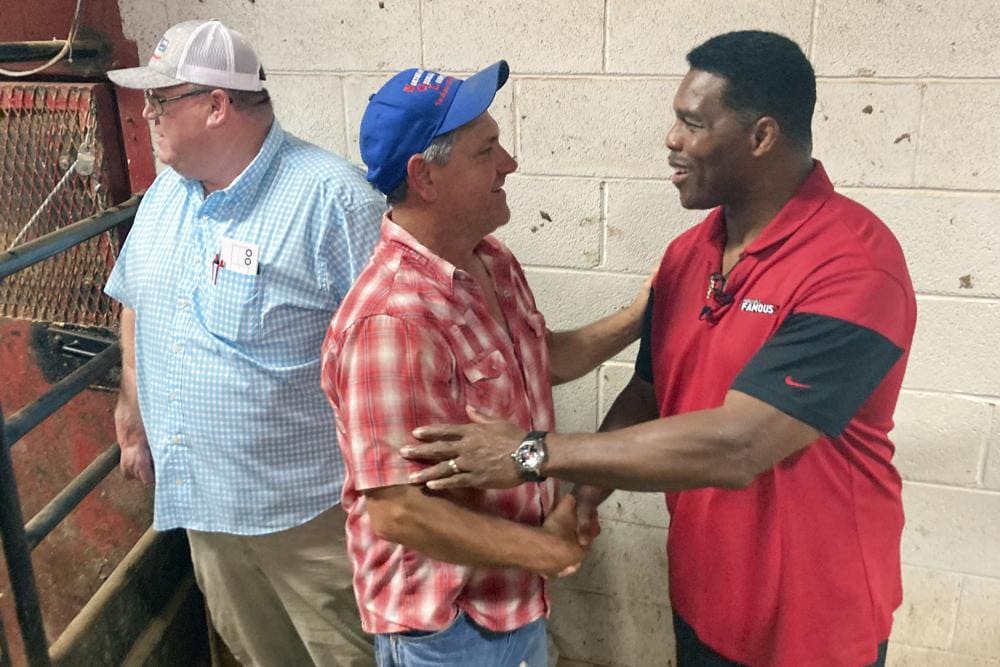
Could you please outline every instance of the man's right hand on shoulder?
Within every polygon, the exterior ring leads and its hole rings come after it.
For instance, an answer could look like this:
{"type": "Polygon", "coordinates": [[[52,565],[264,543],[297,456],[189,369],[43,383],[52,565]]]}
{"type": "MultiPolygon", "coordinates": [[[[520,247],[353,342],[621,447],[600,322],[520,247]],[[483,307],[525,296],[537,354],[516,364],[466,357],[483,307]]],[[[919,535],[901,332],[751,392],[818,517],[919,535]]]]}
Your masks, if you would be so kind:
{"type": "Polygon", "coordinates": [[[143,423],[138,409],[119,401],[115,411],[115,423],[116,433],[121,452],[120,462],[119,466],[126,479],[138,479],[147,485],[155,482],[153,462],[143,423]]]}
{"type": "Polygon", "coordinates": [[[541,574],[547,577],[560,577],[567,576],[576,572],[586,554],[586,550],[581,545],[577,535],[576,499],[572,496],[568,495],[561,499],[554,509],[546,518],[541,529],[559,539],[550,553],[552,562],[551,567],[546,568],[541,574]]]}

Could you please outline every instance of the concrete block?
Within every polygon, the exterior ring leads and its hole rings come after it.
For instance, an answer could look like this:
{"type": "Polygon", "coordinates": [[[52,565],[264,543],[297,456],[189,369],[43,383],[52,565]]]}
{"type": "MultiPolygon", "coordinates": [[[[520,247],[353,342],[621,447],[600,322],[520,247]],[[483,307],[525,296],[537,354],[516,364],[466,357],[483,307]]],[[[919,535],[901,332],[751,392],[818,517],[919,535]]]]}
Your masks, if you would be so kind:
{"type": "Polygon", "coordinates": [[[994,407],[990,403],[951,396],[923,394],[904,391],[901,395],[894,417],[896,426],[890,436],[897,447],[894,462],[904,479],[962,486],[974,486],[978,483],[980,462],[985,453],[994,407]]]}
{"type": "Polygon", "coordinates": [[[991,489],[1000,490],[1000,408],[995,408],[994,412],[992,432],[989,448],[985,465],[984,480],[984,486],[991,489]]]}
{"type": "Polygon", "coordinates": [[[612,181],[607,184],[606,256],[605,265],[606,269],[647,275],[658,266],[669,243],[682,232],[704,219],[707,212],[687,210],[680,205],[676,189],[669,181],[612,181]]]}
{"type": "MultiPolygon", "coordinates": [[[[358,140],[361,121],[369,99],[395,72],[382,75],[354,75],[346,77],[344,81],[344,92],[346,111],[348,151],[351,160],[360,164],[361,160],[358,140]]],[[[513,118],[512,85],[510,83],[498,92],[489,110],[497,121],[500,128],[500,141],[508,150],[512,150],[515,144],[513,118]]],[[[397,68],[404,69],[413,65],[397,68]]]]}
{"type": "Polygon", "coordinates": [[[945,649],[949,648],[957,612],[962,575],[923,568],[904,566],[902,570],[904,594],[901,607],[895,611],[891,641],[916,646],[945,649]]]}
{"type": "Polygon", "coordinates": [[[357,2],[342,0],[333,3],[322,0],[298,0],[294,2],[262,2],[256,4],[261,29],[260,48],[263,62],[275,70],[369,71],[374,70],[394,71],[420,65],[422,60],[419,0],[394,0],[357,2]]]}
{"type": "Polygon", "coordinates": [[[957,622],[952,647],[955,651],[984,658],[1000,658],[1000,599],[1000,579],[990,579],[975,577],[965,577],[960,596],[957,622]]]}
{"type": "MultiPolygon", "coordinates": [[[[916,185],[925,187],[985,190],[1000,190],[1000,171],[997,167],[997,155],[1000,151],[1000,125],[996,122],[995,111],[1000,105],[1000,88],[994,83],[971,83],[928,83],[924,99],[924,127],[928,130],[921,136],[916,171],[916,185]]],[[[995,59],[1000,60],[1000,49],[992,49],[998,54],[995,59]]]]}
{"type": "Polygon", "coordinates": [[[629,364],[617,362],[610,362],[603,365],[599,372],[600,380],[599,395],[600,393],[599,419],[603,420],[620,392],[624,389],[634,374],[634,364],[629,364]]]}
{"type": "Polygon", "coordinates": [[[574,381],[556,386],[553,390],[556,412],[557,432],[594,432],[596,428],[597,413],[598,369],[574,381]]]}
{"type": "Polygon", "coordinates": [[[523,265],[577,268],[595,268],[601,263],[602,226],[601,221],[601,189],[599,181],[590,179],[525,177],[514,175],[507,178],[505,187],[511,212],[511,221],[495,233],[509,246],[523,265]]]}
{"type": "Polygon", "coordinates": [[[931,298],[917,298],[918,317],[912,350],[904,383],[906,388],[952,391],[985,395],[1000,395],[1000,331],[1000,303],[984,301],[931,298]]]}
{"type": "Polygon", "coordinates": [[[710,37],[727,31],[743,29],[769,29],[787,35],[807,49],[812,19],[812,4],[791,0],[763,3],[747,0],[732,1],[712,0],[702,3],[654,0],[608,0],[608,71],[630,73],[667,73],[683,75],[687,70],[686,53],[710,37]]]}
{"type": "Polygon", "coordinates": [[[560,581],[560,585],[571,589],[601,593],[627,602],[640,601],[663,605],[669,598],[666,554],[665,550],[666,534],[663,529],[613,521],[605,519],[602,523],[602,533],[595,542],[591,552],[577,573],[560,581]]]}
{"type": "Polygon", "coordinates": [[[377,92],[385,82],[393,75],[388,73],[384,75],[371,76],[367,75],[351,75],[343,78],[343,90],[345,110],[345,130],[347,146],[347,155],[353,162],[361,164],[359,141],[360,124],[370,96],[377,92]]]}
{"type": "Polygon", "coordinates": [[[1000,297],[1000,267],[995,259],[1000,253],[1000,243],[995,234],[997,212],[1000,208],[1000,195],[908,191],[860,190],[846,189],[844,193],[871,209],[893,230],[903,249],[915,289],[920,292],[961,296],[1000,297]]]}
{"type": "Polygon", "coordinates": [[[891,642],[889,646],[886,663],[888,667],[1000,667],[1000,659],[987,659],[958,654],[953,652],[912,647],[891,642]]]}
{"type": "MultiPolygon", "coordinates": [[[[545,315],[549,328],[554,331],[575,328],[598,319],[628,305],[637,295],[644,279],[642,276],[630,276],[591,272],[568,271],[528,268],[525,272],[540,311],[545,315]]],[[[619,360],[629,361],[633,359],[638,346],[635,342],[615,358],[619,360]]]]}
{"type": "Polygon", "coordinates": [[[564,80],[554,79],[537,80],[529,79],[517,81],[518,117],[520,125],[520,151],[521,171],[525,174],[554,174],[615,177],[664,177],[668,171],[665,137],[672,120],[670,105],[678,81],[661,79],[650,80],[593,78],[564,80]]]}
{"type": "Polygon", "coordinates": [[[268,76],[267,83],[274,104],[276,116],[284,128],[301,138],[342,156],[347,156],[347,146],[342,83],[339,77],[326,74],[297,75],[277,73],[268,76]],[[316,99],[324,100],[323,104],[315,104],[316,99]]]}
{"type": "Polygon", "coordinates": [[[1000,578],[1000,508],[1000,493],[978,490],[958,489],[907,482],[902,490],[906,520],[901,549],[902,560],[905,564],[941,570],[947,570],[988,577],[1000,578]]]}
{"type": "MultiPolygon", "coordinates": [[[[667,528],[669,524],[669,515],[666,507],[664,494],[657,492],[643,493],[617,490],[600,506],[600,514],[601,520],[615,520],[663,529],[667,528]]],[[[666,535],[664,530],[662,544],[665,553],[666,535]]]]}
{"type": "Polygon", "coordinates": [[[949,3],[930,3],[917,0],[898,0],[894,2],[872,2],[868,0],[847,0],[843,2],[821,4],[818,12],[813,60],[817,73],[822,76],[904,77],[931,76],[993,77],[1000,68],[1000,52],[995,48],[1000,32],[1000,18],[995,4],[978,0],[959,0],[949,3]]]}
{"type": "MultiPolygon", "coordinates": [[[[194,2],[187,0],[164,0],[163,4],[167,10],[168,26],[188,20],[207,20],[214,19],[222,22],[228,27],[240,33],[249,40],[268,73],[275,65],[270,62],[262,48],[260,14],[261,5],[240,0],[201,0],[194,2]]],[[[144,3],[123,3],[118,4],[146,4],[144,3]]],[[[297,69],[309,69],[305,65],[297,69]]]]}
{"type": "Polygon", "coordinates": [[[821,82],[817,88],[817,104],[813,122],[814,154],[821,160],[834,183],[839,185],[908,186],[912,181],[920,123],[921,90],[918,84],[835,82],[821,82]]]}
{"type": "Polygon", "coordinates": [[[463,0],[424,0],[422,9],[424,57],[428,67],[470,72],[501,59],[507,59],[514,72],[576,73],[601,71],[603,38],[604,0],[578,0],[573,2],[547,3],[543,11],[532,0],[511,0],[501,3],[470,3],[463,0]]]}
{"type": "Polygon", "coordinates": [[[672,665],[675,654],[671,612],[668,606],[629,601],[620,601],[600,594],[557,588],[553,590],[553,611],[549,625],[561,655],[568,659],[627,667],[644,667],[648,665],[672,665]]]}
{"type": "Polygon", "coordinates": [[[122,21],[122,27],[125,37],[136,42],[139,65],[146,65],[164,32],[177,21],[171,21],[165,3],[151,2],[149,3],[119,3],[119,9],[122,21]]]}

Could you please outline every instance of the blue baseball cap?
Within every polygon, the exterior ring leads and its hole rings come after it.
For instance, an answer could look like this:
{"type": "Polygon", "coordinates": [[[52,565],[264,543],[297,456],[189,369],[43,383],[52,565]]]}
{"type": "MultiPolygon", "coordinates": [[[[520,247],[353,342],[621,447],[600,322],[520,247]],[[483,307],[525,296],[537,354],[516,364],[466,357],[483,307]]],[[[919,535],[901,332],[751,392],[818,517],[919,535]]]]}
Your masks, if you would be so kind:
{"type": "Polygon", "coordinates": [[[406,179],[408,158],[427,149],[435,138],[474,120],[487,110],[499,89],[506,83],[509,73],[508,62],[501,60],[464,80],[427,70],[412,68],[396,74],[371,97],[361,122],[360,135],[361,156],[368,168],[367,179],[385,194],[389,194],[406,179]]]}

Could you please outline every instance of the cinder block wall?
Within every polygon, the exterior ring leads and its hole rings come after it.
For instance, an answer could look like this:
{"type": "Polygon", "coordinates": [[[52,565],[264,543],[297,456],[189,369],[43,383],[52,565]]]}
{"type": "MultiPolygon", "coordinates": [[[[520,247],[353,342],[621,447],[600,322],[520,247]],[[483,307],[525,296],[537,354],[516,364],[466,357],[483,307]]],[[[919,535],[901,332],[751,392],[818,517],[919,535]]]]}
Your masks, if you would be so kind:
{"type": "MultiPolygon", "coordinates": [[[[259,48],[283,125],[311,141],[358,161],[357,128],[367,97],[392,71],[415,65],[466,74],[503,56],[514,71],[492,110],[521,169],[508,180],[513,219],[501,234],[525,263],[540,305],[555,329],[582,323],[627,302],[672,237],[702,217],[681,209],[668,179],[664,137],[671,120],[670,102],[691,47],[713,34],[740,27],[782,31],[802,44],[820,75],[814,149],[841,190],[879,213],[902,241],[918,293],[919,323],[894,430],[908,522],[902,549],[906,597],[896,616],[889,663],[896,665],[1000,666],[1000,220],[1000,4],[995,0],[955,0],[949,4],[908,0],[724,0],[550,0],[541,3],[522,0],[120,0],[127,31],[147,55],[166,26],[190,18],[219,18],[247,34],[259,48]]],[[[553,627],[565,664],[667,665],[673,653],[663,551],[667,518],[661,496],[618,493],[606,503],[603,536],[580,574],[557,584],[553,627]]],[[[561,430],[592,430],[630,374],[633,349],[591,375],[557,390],[561,430]]]]}

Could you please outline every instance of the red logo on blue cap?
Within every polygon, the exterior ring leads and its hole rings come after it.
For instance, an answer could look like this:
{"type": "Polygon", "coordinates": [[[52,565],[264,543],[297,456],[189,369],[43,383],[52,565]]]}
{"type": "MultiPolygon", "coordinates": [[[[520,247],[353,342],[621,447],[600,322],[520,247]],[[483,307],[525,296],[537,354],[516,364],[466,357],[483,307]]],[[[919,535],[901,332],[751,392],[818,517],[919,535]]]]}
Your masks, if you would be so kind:
{"type": "Polygon", "coordinates": [[[438,73],[417,69],[408,83],[404,85],[403,89],[405,93],[424,92],[428,90],[439,91],[439,94],[434,106],[440,106],[445,100],[455,78],[438,73]]]}

